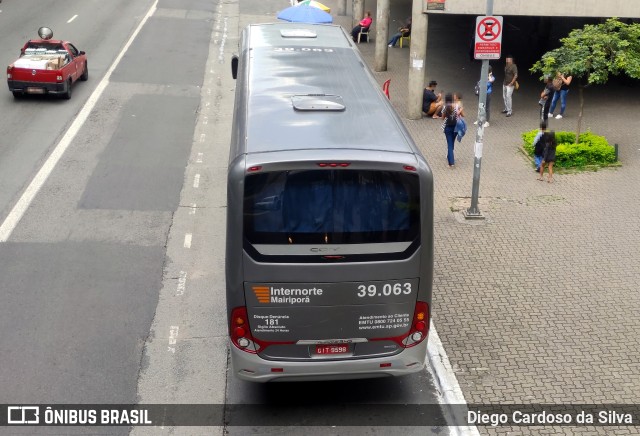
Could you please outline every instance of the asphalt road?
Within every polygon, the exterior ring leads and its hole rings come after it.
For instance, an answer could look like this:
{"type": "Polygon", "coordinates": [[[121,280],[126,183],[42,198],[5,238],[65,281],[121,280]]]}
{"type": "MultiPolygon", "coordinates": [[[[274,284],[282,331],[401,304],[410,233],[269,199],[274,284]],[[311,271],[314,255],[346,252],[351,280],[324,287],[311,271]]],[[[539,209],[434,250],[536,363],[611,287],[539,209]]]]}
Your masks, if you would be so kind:
{"type": "MultiPolygon", "coordinates": [[[[439,401],[429,371],[400,379],[258,386],[236,380],[228,369],[224,285],[225,179],[235,84],[229,74],[229,57],[237,49],[238,29],[247,13],[261,13],[262,4],[195,0],[160,0],[113,72],[102,95],[8,239],[0,245],[0,350],[0,403],[101,403],[226,404],[225,419],[206,429],[186,428],[135,427],[133,433],[224,434],[384,434],[384,410],[370,419],[360,405],[434,404],[439,401]],[[287,419],[268,426],[243,421],[232,405],[277,403],[287,419]],[[361,426],[343,427],[356,412],[361,426]],[[292,402],[310,406],[302,409],[290,406],[292,402]]],[[[90,80],[78,84],[70,101],[38,97],[15,101],[8,91],[0,99],[0,219],[2,223],[154,3],[150,0],[132,2],[70,1],[27,1],[2,3],[0,18],[0,53],[9,64],[27,38],[34,37],[39,26],[47,24],[58,38],[68,39],[88,54],[90,80]]],[[[423,428],[407,425],[402,434],[447,433],[445,427],[423,428]]],[[[127,434],[127,427],[99,428],[101,434],[127,434]]],[[[77,427],[64,433],[86,433],[77,427]]]]}

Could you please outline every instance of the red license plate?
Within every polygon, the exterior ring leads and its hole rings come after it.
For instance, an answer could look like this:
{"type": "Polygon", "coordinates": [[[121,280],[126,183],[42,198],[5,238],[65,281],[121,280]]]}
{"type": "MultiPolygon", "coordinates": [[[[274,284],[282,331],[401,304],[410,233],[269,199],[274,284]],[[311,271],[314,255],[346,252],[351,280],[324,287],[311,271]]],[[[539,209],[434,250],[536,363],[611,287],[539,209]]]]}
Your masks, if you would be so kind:
{"type": "Polygon", "coordinates": [[[349,345],[316,345],[316,354],[325,355],[344,354],[349,352],[349,345]]]}

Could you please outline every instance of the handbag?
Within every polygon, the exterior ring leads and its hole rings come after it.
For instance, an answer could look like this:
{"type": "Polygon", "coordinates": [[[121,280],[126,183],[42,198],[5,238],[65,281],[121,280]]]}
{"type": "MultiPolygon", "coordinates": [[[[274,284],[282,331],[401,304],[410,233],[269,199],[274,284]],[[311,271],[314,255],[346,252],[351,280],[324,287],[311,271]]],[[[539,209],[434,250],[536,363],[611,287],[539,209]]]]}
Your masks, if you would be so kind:
{"type": "Polygon", "coordinates": [[[518,81],[515,81],[515,90],[518,90],[520,86],[519,85],[518,81]]]}

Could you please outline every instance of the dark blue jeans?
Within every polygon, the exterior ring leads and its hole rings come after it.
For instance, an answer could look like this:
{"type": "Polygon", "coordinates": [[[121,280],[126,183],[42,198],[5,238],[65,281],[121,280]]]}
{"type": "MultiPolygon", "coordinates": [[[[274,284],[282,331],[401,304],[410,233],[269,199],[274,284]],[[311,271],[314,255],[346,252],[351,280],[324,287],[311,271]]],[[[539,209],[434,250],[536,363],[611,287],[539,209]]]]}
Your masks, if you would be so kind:
{"type": "Polygon", "coordinates": [[[569,90],[568,89],[564,90],[556,91],[554,94],[549,111],[550,113],[554,113],[557,103],[558,99],[560,99],[561,103],[561,109],[560,114],[563,115],[565,111],[566,107],[567,93],[568,95],[569,90]]]}
{"type": "Polygon", "coordinates": [[[388,44],[389,45],[395,46],[399,40],[402,35],[399,31],[398,33],[394,34],[389,41],[388,44]]]}
{"type": "Polygon", "coordinates": [[[455,164],[454,149],[456,134],[454,131],[456,126],[445,126],[444,132],[447,142],[447,149],[448,147],[447,157],[448,163],[450,166],[455,164]]]}

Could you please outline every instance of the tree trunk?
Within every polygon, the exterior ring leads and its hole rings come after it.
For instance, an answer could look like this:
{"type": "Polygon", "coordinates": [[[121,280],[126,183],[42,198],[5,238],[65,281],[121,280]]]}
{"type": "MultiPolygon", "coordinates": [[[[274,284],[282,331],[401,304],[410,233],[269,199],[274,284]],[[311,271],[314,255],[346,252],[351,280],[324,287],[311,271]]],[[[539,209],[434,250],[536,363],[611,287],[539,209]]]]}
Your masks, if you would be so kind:
{"type": "Polygon", "coordinates": [[[584,102],[584,97],[583,95],[584,87],[581,80],[579,86],[579,93],[580,107],[578,116],[578,120],[576,136],[575,143],[578,144],[579,142],[579,137],[581,133],[581,127],[583,114],[584,102]]]}

